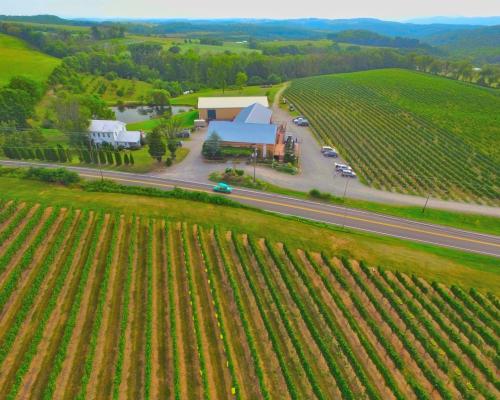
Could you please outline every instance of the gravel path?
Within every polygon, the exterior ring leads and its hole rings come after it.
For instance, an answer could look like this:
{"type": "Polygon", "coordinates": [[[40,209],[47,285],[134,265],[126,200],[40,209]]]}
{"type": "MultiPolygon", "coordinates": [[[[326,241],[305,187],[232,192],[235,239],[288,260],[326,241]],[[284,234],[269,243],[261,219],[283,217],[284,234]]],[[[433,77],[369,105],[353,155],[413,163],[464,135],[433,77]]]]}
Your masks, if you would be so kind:
{"type": "MultiPolygon", "coordinates": [[[[273,121],[287,123],[287,132],[298,138],[301,144],[301,172],[295,176],[275,171],[268,167],[262,166],[257,166],[256,171],[257,178],[282,187],[306,192],[314,188],[341,197],[346,192],[346,197],[383,203],[406,205],[423,206],[426,200],[424,197],[408,195],[374,189],[360,183],[358,179],[345,178],[335,173],[334,163],[345,161],[341,158],[331,158],[323,157],[320,151],[321,146],[309,128],[297,126],[292,122],[292,118],[287,111],[279,108],[278,103],[281,92],[276,95],[273,107],[273,121]]],[[[199,182],[208,182],[208,176],[211,172],[218,171],[234,166],[244,170],[249,174],[253,174],[253,166],[242,163],[234,163],[230,161],[225,163],[204,161],[201,155],[201,149],[206,132],[206,128],[192,134],[192,139],[184,144],[191,150],[188,156],[179,164],[175,165],[164,171],[151,173],[151,175],[168,178],[174,178],[199,182]]],[[[500,208],[435,199],[431,197],[427,207],[437,208],[461,212],[470,212],[500,216],[500,208]]]]}

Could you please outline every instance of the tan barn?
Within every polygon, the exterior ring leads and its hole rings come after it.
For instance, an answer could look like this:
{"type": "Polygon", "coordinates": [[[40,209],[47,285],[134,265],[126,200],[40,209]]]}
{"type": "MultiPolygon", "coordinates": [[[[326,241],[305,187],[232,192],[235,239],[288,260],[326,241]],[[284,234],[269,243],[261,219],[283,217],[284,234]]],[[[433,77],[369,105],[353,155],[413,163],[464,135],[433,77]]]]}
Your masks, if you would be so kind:
{"type": "Polygon", "coordinates": [[[223,121],[231,121],[245,108],[257,103],[265,107],[269,107],[269,103],[266,96],[249,96],[247,97],[200,97],[198,100],[198,104],[199,118],[208,121],[216,120],[223,121]]]}

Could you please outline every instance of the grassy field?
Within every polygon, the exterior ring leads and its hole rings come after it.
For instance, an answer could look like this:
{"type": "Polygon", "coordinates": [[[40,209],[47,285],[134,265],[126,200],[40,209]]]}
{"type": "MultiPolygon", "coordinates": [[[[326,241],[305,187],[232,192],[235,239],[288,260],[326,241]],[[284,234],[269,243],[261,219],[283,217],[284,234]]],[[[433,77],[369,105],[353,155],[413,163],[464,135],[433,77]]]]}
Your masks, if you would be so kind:
{"type": "MultiPolygon", "coordinates": [[[[203,54],[204,53],[221,53],[227,51],[234,53],[251,52],[259,52],[261,50],[249,49],[246,43],[230,42],[224,42],[222,46],[201,44],[198,39],[191,39],[191,43],[186,43],[183,38],[173,37],[150,36],[136,35],[128,35],[122,39],[118,39],[119,42],[127,44],[145,42],[153,42],[161,44],[167,49],[175,45],[181,48],[183,52],[190,50],[203,54]]],[[[115,43],[117,39],[114,39],[115,43]]]]}
{"type": "Polygon", "coordinates": [[[500,95],[495,91],[447,79],[404,70],[380,70],[309,78],[293,81],[284,96],[311,120],[313,130],[321,142],[334,144],[352,165],[363,181],[374,187],[421,195],[431,193],[437,197],[499,205],[500,193],[499,171],[500,167],[500,95]]]}
{"type": "Polygon", "coordinates": [[[473,267],[458,264],[452,275],[450,258],[424,250],[425,246],[407,247],[401,242],[324,228],[257,212],[184,201],[86,192],[38,183],[0,177],[0,308],[3,317],[0,321],[0,390],[9,398],[29,398],[36,394],[49,398],[285,398],[379,399],[384,398],[497,398],[500,394],[495,373],[498,354],[498,271],[475,262],[473,267]],[[369,259],[386,245],[385,269],[375,269],[369,259]],[[417,275],[404,274],[400,265],[421,265],[417,275]],[[351,250],[364,252],[366,263],[359,263],[351,250]],[[430,266],[437,262],[441,273],[433,274],[430,266]],[[398,265],[386,258],[400,256],[398,265]],[[482,290],[468,290],[478,282],[482,290]],[[26,202],[27,195],[39,203],[26,202]]]}
{"type": "Polygon", "coordinates": [[[222,89],[211,89],[198,92],[173,98],[170,101],[172,105],[182,105],[197,106],[198,97],[210,97],[233,96],[268,96],[270,105],[272,104],[274,97],[282,86],[282,84],[278,85],[273,85],[272,87],[248,86],[241,89],[226,89],[223,93],[222,89]]]}
{"type": "Polygon", "coordinates": [[[52,71],[60,62],[60,60],[31,49],[25,42],[17,38],[9,36],[4,34],[0,34],[0,69],[0,86],[7,84],[12,77],[17,75],[21,75],[29,77],[41,83],[45,81],[52,71]]]}
{"type": "Polygon", "coordinates": [[[91,75],[82,77],[82,83],[86,93],[98,95],[109,104],[114,105],[121,101],[126,104],[129,103],[144,103],[147,98],[152,87],[152,85],[146,82],[134,80],[122,79],[109,80],[104,77],[91,75]]]}
{"type": "MultiPolygon", "coordinates": [[[[155,118],[144,121],[131,123],[127,124],[127,130],[142,130],[147,132],[150,131],[160,123],[160,119],[155,118]]],[[[194,120],[198,118],[198,111],[193,110],[186,112],[174,116],[175,119],[179,119],[182,127],[194,127],[194,120]]]]}

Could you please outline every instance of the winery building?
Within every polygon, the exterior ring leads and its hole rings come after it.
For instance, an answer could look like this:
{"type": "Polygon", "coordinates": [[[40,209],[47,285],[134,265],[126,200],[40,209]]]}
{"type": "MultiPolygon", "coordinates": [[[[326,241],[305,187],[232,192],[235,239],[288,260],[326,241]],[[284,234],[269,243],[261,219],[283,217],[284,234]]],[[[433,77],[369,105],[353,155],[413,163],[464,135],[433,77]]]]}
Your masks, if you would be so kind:
{"type": "Polygon", "coordinates": [[[200,97],[198,100],[198,104],[199,118],[208,121],[216,120],[223,121],[232,121],[245,108],[254,104],[258,104],[266,108],[270,107],[266,96],[248,96],[246,97],[200,97]]]}

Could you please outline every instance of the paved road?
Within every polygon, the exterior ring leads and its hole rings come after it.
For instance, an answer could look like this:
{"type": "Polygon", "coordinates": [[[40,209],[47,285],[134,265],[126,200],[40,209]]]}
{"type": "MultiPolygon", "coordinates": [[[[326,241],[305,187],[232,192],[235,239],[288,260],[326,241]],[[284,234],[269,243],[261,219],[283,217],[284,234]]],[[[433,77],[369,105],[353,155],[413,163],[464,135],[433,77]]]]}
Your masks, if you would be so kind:
{"type": "MultiPolygon", "coordinates": [[[[500,237],[465,231],[437,225],[423,223],[369,212],[274,194],[245,189],[235,189],[230,197],[236,201],[269,211],[347,227],[378,234],[459,249],[465,251],[500,257],[500,237]]],[[[104,177],[111,179],[123,184],[155,187],[161,189],[168,190],[177,187],[192,190],[211,192],[211,185],[207,183],[156,177],[139,174],[111,171],[103,171],[104,177]]],[[[99,178],[99,171],[92,168],[74,167],[66,167],[77,172],[86,179],[99,178]]],[[[0,161],[0,164],[23,166],[34,165],[43,166],[60,167],[60,165],[41,164],[18,161],[0,161]]]]}

